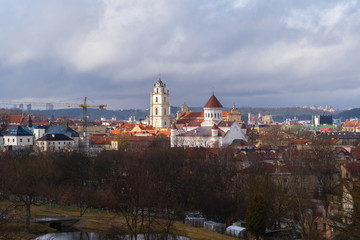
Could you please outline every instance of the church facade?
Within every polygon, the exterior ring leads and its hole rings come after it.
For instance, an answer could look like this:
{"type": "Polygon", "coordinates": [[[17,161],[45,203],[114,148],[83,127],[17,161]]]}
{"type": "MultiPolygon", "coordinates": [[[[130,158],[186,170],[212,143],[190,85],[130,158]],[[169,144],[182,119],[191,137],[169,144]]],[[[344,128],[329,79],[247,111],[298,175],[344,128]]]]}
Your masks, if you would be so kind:
{"type": "Polygon", "coordinates": [[[246,125],[235,120],[229,121],[224,121],[223,114],[223,106],[215,96],[213,91],[213,93],[203,108],[203,121],[193,121],[187,122],[182,126],[182,130],[176,127],[175,122],[171,127],[171,132],[170,139],[172,147],[204,147],[219,148],[231,145],[235,141],[247,143],[246,130],[246,125]]]}
{"type": "Polygon", "coordinates": [[[171,112],[170,111],[169,94],[169,90],[166,89],[166,84],[164,84],[161,80],[159,75],[159,80],[155,83],[152,91],[150,95],[150,126],[151,124],[154,128],[161,129],[166,129],[170,128],[171,124],[170,123],[170,116],[171,112]]]}

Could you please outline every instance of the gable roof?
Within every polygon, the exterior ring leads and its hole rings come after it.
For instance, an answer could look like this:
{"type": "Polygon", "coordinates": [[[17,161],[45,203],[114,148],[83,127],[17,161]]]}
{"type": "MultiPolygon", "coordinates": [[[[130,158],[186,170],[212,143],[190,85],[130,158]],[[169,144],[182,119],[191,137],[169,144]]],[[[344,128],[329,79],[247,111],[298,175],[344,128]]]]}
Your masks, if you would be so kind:
{"type": "Polygon", "coordinates": [[[14,125],[9,127],[2,132],[3,136],[33,136],[32,132],[26,127],[24,126],[14,126],[14,125]]]}
{"type": "Polygon", "coordinates": [[[67,136],[63,134],[47,134],[42,137],[36,140],[37,141],[74,141],[74,140],[67,136]]]}
{"type": "Polygon", "coordinates": [[[93,135],[90,139],[90,144],[107,145],[111,145],[111,141],[115,140],[115,137],[111,137],[104,135],[93,135]]]}
{"type": "Polygon", "coordinates": [[[346,121],[343,126],[344,127],[355,127],[357,125],[357,121],[346,121]]]}
{"type": "Polygon", "coordinates": [[[67,125],[64,125],[60,126],[52,126],[48,129],[47,134],[70,134],[70,137],[79,137],[79,133],[78,133],[74,130],[68,126],[67,125]]]}
{"type": "Polygon", "coordinates": [[[10,115],[6,116],[5,120],[8,124],[12,124],[21,125],[27,124],[28,118],[28,116],[20,115],[10,115]]]}

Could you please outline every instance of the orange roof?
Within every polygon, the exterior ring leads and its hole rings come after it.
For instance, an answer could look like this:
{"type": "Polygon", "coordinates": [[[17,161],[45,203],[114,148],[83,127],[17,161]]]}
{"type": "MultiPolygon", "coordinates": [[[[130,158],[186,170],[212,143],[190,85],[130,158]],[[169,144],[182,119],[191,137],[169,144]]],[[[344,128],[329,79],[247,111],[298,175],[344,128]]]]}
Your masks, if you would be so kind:
{"type": "Polygon", "coordinates": [[[135,126],[137,124],[129,123],[122,123],[120,124],[119,125],[120,130],[121,129],[128,130],[132,130],[135,126]]]}
{"type": "Polygon", "coordinates": [[[109,130],[110,133],[114,135],[120,134],[120,130],[109,130]]]}
{"type": "Polygon", "coordinates": [[[344,123],[343,127],[355,127],[357,125],[357,121],[348,121],[344,123]]]}
{"type": "Polygon", "coordinates": [[[25,118],[23,115],[8,115],[5,119],[6,122],[9,123],[21,125],[22,124],[26,124],[28,120],[28,119],[27,115],[25,118]]]}
{"type": "Polygon", "coordinates": [[[155,134],[158,135],[163,135],[170,136],[170,131],[159,131],[155,134]]]}
{"type": "Polygon", "coordinates": [[[107,136],[101,135],[103,136],[99,135],[101,136],[97,135],[95,135],[91,137],[90,142],[91,144],[95,144],[110,145],[111,143],[111,142],[116,138],[107,136]]]}

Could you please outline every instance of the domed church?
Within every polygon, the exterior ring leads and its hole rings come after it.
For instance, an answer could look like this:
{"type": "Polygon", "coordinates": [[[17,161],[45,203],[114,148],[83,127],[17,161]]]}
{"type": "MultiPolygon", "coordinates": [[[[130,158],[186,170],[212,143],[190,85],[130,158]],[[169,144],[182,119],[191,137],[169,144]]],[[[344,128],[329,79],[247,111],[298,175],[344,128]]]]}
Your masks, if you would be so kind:
{"type": "Polygon", "coordinates": [[[234,140],[239,140],[245,142],[247,141],[245,124],[241,124],[237,121],[223,121],[223,107],[219,100],[215,96],[213,91],[212,95],[204,106],[203,117],[203,121],[193,121],[187,122],[183,125],[182,129],[178,129],[174,122],[171,127],[171,134],[170,138],[172,147],[204,147],[219,148],[228,146],[232,144],[234,140]]]}

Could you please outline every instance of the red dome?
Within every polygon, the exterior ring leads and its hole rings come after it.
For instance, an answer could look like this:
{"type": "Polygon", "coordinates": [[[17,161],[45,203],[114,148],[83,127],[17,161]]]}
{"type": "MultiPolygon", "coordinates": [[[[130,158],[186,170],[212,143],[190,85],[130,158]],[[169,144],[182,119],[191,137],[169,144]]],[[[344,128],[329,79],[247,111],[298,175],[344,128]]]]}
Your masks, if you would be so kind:
{"type": "Polygon", "coordinates": [[[219,101],[214,95],[214,92],[212,95],[205,105],[204,108],[223,108],[222,104],[219,101]]]}

